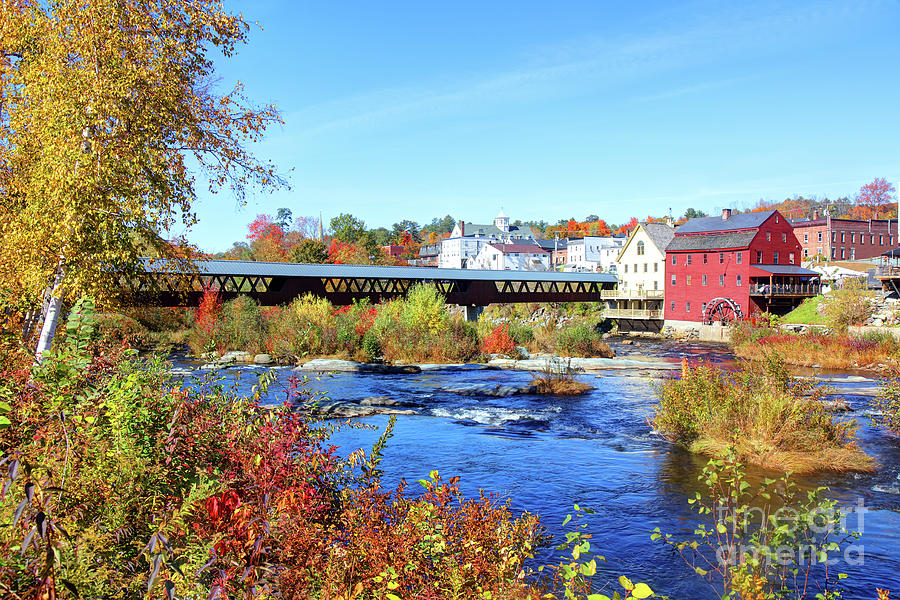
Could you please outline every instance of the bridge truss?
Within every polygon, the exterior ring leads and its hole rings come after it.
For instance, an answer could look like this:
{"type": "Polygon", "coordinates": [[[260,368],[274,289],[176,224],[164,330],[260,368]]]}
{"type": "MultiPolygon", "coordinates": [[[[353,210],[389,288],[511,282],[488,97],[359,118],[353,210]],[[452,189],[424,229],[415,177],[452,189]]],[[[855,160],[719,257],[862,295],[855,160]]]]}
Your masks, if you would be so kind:
{"type": "Polygon", "coordinates": [[[494,303],[589,301],[601,301],[601,290],[614,288],[616,277],[607,274],[530,271],[501,271],[407,267],[387,267],[352,265],[332,265],[213,260],[195,261],[196,271],[167,271],[163,265],[145,259],[145,277],[122,282],[125,294],[132,302],[162,306],[197,306],[206,288],[216,289],[224,300],[244,294],[254,298],[262,305],[284,304],[307,293],[326,298],[335,305],[345,305],[364,298],[376,302],[405,295],[414,284],[423,283],[434,285],[446,298],[448,303],[472,306],[485,306],[494,303]]]}

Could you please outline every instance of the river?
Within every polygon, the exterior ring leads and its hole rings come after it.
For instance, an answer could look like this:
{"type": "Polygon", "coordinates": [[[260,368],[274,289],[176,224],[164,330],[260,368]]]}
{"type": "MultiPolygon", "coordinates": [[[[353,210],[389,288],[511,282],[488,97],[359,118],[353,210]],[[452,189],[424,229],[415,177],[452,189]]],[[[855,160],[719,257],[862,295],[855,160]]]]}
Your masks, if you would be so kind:
{"type": "MultiPolygon", "coordinates": [[[[335,399],[350,400],[386,396],[399,401],[419,414],[400,416],[384,455],[385,487],[391,487],[404,478],[412,483],[437,468],[444,477],[460,475],[463,492],[474,496],[480,488],[511,499],[513,510],[537,513],[558,542],[567,529],[560,525],[574,503],[597,510],[587,520],[593,550],[606,557],[599,577],[613,580],[623,574],[675,599],[718,597],[670,548],[649,539],[653,527],[687,540],[699,521],[685,500],[698,488],[697,478],[706,460],[678,450],[653,432],[648,422],[655,402],[654,387],[663,372],[641,369],[604,371],[579,376],[597,389],[581,396],[566,398],[526,395],[504,397],[464,396],[444,389],[463,384],[525,385],[531,378],[526,372],[470,369],[395,375],[341,373],[314,379],[311,385],[335,399]]],[[[867,509],[857,546],[863,550],[861,565],[838,564],[839,571],[848,573],[845,598],[875,598],[875,587],[900,590],[900,443],[871,426],[869,396],[876,383],[864,377],[837,373],[821,375],[854,410],[839,418],[855,418],[860,424],[859,444],[882,465],[875,474],[830,474],[796,479],[803,486],[827,485],[842,505],[855,506],[860,498],[867,509]]],[[[637,345],[625,345],[613,342],[619,357],[649,357],[677,364],[684,357],[732,365],[735,358],[726,347],[711,344],[644,341],[637,345]]],[[[345,455],[360,447],[370,450],[389,417],[379,415],[360,419],[378,430],[345,428],[332,438],[345,455]]],[[[244,389],[254,384],[261,367],[235,367],[224,372],[244,389]]],[[[279,377],[268,400],[283,401],[281,389],[292,371],[278,368],[279,377]]],[[[548,546],[536,559],[551,563],[556,553],[548,546]]],[[[177,366],[188,366],[186,361],[176,360],[177,366]]],[[[852,518],[849,526],[860,528],[852,518]]]]}

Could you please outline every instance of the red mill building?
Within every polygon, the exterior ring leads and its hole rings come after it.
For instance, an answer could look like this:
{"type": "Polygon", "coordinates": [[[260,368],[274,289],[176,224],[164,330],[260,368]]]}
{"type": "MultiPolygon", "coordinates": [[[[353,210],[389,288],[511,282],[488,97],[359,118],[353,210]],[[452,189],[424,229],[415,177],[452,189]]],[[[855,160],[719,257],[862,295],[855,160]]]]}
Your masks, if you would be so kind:
{"type": "Polygon", "coordinates": [[[819,292],[818,273],[800,267],[801,249],[790,222],[777,211],[758,212],[733,215],[730,209],[725,209],[720,217],[694,218],[676,229],[674,237],[666,248],[665,323],[728,321],[762,311],[783,314],[794,308],[806,297],[815,295],[819,292]]]}
{"type": "Polygon", "coordinates": [[[801,246],[804,258],[820,256],[824,260],[859,260],[879,256],[884,252],[895,248],[897,225],[896,220],[881,219],[867,220],[841,219],[829,217],[819,218],[817,212],[812,220],[799,220],[792,223],[796,237],[801,246]]]}

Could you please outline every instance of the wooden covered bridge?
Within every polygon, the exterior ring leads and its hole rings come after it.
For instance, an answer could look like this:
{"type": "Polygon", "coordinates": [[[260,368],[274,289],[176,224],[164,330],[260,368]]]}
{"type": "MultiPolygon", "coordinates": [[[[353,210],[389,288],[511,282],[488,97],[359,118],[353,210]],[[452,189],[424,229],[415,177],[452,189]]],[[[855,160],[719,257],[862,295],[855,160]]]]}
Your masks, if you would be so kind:
{"type": "Polygon", "coordinates": [[[124,282],[126,296],[134,303],[161,306],[197,306],[206,288],[216,289],[225,300],[241,295],[248,295],[263,305],[285,304],[302,295],[310,294],[327,299],[335,305],[346,305],[363,298],[376,302],[405,295],[414,284],[423,283],[434,285],[446,298],[448,303],[467,307],[467,315],[471,317],[482,307],[495,303],[601,301],[601,291],[613,289],[616,284],[616,277],[610,274],[533,271],[514,271],[327,264],[286,263],[220,260],[198,260],[193,262],[194,269],[171,269],[161,262],[143,258],[145,278],[124,282]]]}

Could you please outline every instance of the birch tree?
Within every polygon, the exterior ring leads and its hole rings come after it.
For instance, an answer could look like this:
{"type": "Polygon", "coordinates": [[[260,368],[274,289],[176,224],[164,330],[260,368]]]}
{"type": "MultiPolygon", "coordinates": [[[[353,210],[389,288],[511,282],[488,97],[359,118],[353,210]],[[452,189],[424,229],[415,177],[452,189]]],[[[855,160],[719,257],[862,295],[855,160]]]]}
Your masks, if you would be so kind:
{"type": "Polygon", "coordinates": [[[65,270],[62,285],[67,295],[91,294],[100,299],[109,298],[121,275],[134,275],[139,271],[137,258],[149,243],[158,256],[174,259],[186,257],[170,239],[175,225],[189,226],[197,220],[192,208],[199,181],[215,192],[228,188],[240,204],[251,187],[267,188],[284,184],[271,165],[258,161],[246,147],[260,138],[266,127],[281,120],[274,106],[252,106],[240,86],[220,91],[214,78],[213,51],[229,58],[247,38],[249,27],[240,15],[228,13],[219,0],[0,0],[0,298],[7,302],[39,301],[43,290],[65,270]]]}

